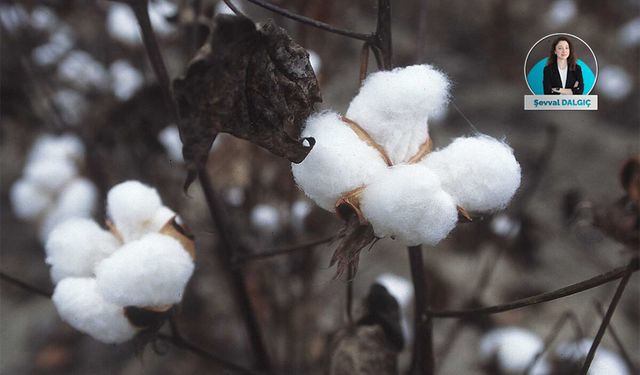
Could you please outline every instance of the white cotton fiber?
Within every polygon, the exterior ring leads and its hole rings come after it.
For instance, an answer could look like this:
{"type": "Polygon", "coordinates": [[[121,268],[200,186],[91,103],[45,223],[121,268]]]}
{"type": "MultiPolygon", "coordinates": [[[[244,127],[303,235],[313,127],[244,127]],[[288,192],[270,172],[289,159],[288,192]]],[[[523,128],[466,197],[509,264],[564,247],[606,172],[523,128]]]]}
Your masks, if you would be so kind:
{"type": "Polygon", "coordinates": [[[107,87],[109,79],[108,73],[104,66],[85,51],[75,50],[69,53],[58,65],[57,73],[61,79],[73,84],[78,88],[83,89],[103,89],[107,87]]]}
{"type": "Polygon", "coordinates": [[[574,0],[555,0],[551,5],[546,18],[548,23],[557,26],[563,25],[568,22],[575,18],[577,11],[577,6],[574,0]]]}
{"type": "Polygon", "coordinates": [[[506,144],[488,136],[467,137],[456,138],[450,145],[443,149],[429,154],[420,163],[438,175],[441,181],[443,189],[453,196],[455,203],[468,211],[492,211],[504,208],[508,203],[520,185],[521,173],[520,167],[513,154],[513,150],[506,144]]]}
{"type": "Polygon", "coordinates": [[[126,318],[122,307],[109,303],[103,299],[97,291],[95,278],[65,278],[56,287],[52,299],[62,319],[76,329],[90,335],[94,338],[105,343],[120,343],[131,339],[137,332],[126,318]]]}
{"type": "Polygon", "coordinates": [[[348,125],[341,120],[335,112],[325,112],[311,116],[308,120],[301,137],[313,137],[316,141],[315,145],[304,161],[298,164],[292,164],[292,171],[296,182],[306,195],[317,203],[320,207],[333,212],[336,201],[346,192],[367,184],[373,177],[387,169],[386,164],[377,151],[359,138],[348,125]]]}
{"type": "MultiPolygon", "coordinates": [[[[603,348],[599,347],[595,354],[595,356],[587,374],[590,375],[630,375],[625,363],[619,355],[603,348]]],[[[584,339],[577,342],[559,344],[554,354],[557,359],[564,360],[568,360],[572,362],[583,362],[589,351],[594,339],[584,339]]]]}
{"type": "Polygon", "coordinates": [[[130,45],[135,45],[141,43],[141,38],[138,24],[134,14],[130,7],[123,3],[110,3],[107,13],[106,23],[108,32],[111,37],[123,43],[130,45]]]}
{"type": "MultiPolygon", "coordinates": [[[[479,352],[480,360],[484,363],[489,363],[494,357],[501,371],[506,374],[521,374],[531,362],[535,356],[543,350],[544,346],[543,340],[532,332],[524,329],[513,327],[494,329],[488,333],[481,339],[479,352]]],[[[543,368],[547,366],[546,362],[540,362],[532,373],[546,373],[543,368]]]]}
{"type": "Polygon", "coordinates": [[[250,217],[253,227],[259,231],[265,233],[274,233],[279,231],[281,227],[280,214],[277,208],[271,205],[267,204],[258,204],[252,209],[250,217]]]}
{"type": "Polygon", "coordinates": [[[31,53],[32,58],[37,65],[44,66],[56,63],[73,47],[74,42],[73,33],[70,28],[65,27],[57,31],[51,35],[48,42],[33,49],[31,53]]]}
{"type": "Polygon", "coordinates": [[[183,162],[183,156],[182,151],[183,145],[180,138],[178,126],[173,125],[165,128],[158,134],[158,139],[162,144],[165,148],[170,159],[175,162],[183,162]]]}
{"type": "Polygon", "coordinates": [[[636,17],[622,26],[618,32],[618,39],[621,45],[627,47],[632,47],[636,46],[640,44],[640,17],[636,17]]]}
{"type": "Polygon", "coordinates": [[[90,218],[96,207],[98,196],[98,190],[90,180],[80,177],[74,179],[65,186],[59,194],[56,201],[52,204],[40,226],[40,236],[43,242],[46,240],[50,232],[59,224],[68,219],[75,218],[90,218]]]}
{"type": "Polygon", "coordinates": [[[98,289],[105,299],[122,306],[155,306],[180,303],[184,289],[194,269],[193,259],[175,238],[155,233],[147,235],[140,239],[126,244],[110,257],[99,264],[96,270],[98,289]]]}
{"type": "Polygon", "coordinates": [[[374,73],[369,76],[363,84],[358,95],[350,103],[346,116],[356,122],[368,132],[377,143],[384,147],[394,164],[409,160],[417,152],[419,148],[428,138],[428,126],[427,122],[429,117],[443,110],[448,100],[449,81],[443,73],[428,65],[416,65],[408,67],[374,73]]]}
{"type": "Polygon", "coordinates": [[[43,158],[31,162],[25,167],[24,174],[24,178],[45,191],[53,192],[57,192],[77,174],[77,168],[74,161],[67,159],[43,158]]]}
{"type": "Polygon", "coordinates": [[[114,96],[120,100],[127,100],[133,96],[136,92],[144,83],[144,76],[126,60],[117,60],[111,64],[109,68],[114,96]]]}
{"type": "Polygon", "coordinates": [[[45,210],[51,205],[52,199],[51,195],[47,192],[42,190],[35,184],[23,178],[16,181],[12,186],[10,190],[10,199],[15,213],[18,218],[24,220],[33,220],[42,215],[45,210]]]}
{"type": "Polygon", "coordinates": [[[45,134],[38,137],[31,148],[27,160],[29,163],[42,159],[64,159],[79,160],[84,157],[84,147],[81,140],[76,135],[67,134],[56,136],[49,134],[45,134]]]}
{"type": "Polygon", "coordinates": [[[634,85],[632,76],[622,67],[615,65],[610,65],[602,68],[599,73],[598,87],[602,93],[608,98],[615,101],[621,100],[627,97],[633,89],[634,85]]]}
{"type": "Polygon", "coordinates": [[[101,228],[92,220],[80,218],[75,218],[60,223],[50,234],[45,245],[45,249],[47,256],[45,262],[51,266],[51,275],[53,282],[57,283],[65,277],[92,277],[97,264],[115,252],[120,247],[120,242],[109,232],[101,228]]]}
{"type": "Polygon", "coordinates": [[[115,186],[110,190],[107,196],[107,212],[109,217],[120,233],[126,242],[137,239],[145,233],[145,229],[154,218],[155,213],[163,206],[161,200],[156,190],[137,181],[126,181],[115,186]]]}
{"type": "Polygon", "coordinates": [[[450,195],[443,191],[437,176],[427,169],[419,165],[398,165],[379,175],[377,179],[368,185],[361,195],[360,207],[365,217],[372,225],[376,235],[380,237],[393,236],[407,246],[426,244],[434,245],[446,237],[456,224],[458,215],[455,202],[450,195]]]}

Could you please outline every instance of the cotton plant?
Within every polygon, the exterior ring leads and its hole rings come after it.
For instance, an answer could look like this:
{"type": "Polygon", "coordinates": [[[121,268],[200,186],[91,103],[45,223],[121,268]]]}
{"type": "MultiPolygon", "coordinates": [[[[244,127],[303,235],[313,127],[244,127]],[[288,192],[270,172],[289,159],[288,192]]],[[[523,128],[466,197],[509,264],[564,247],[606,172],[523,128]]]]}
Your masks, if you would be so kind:
{"type": "Polygon", "coordinates": [[[498,211],[506,206],[520,185],[521,171],[510,147],[504,142],[482,134],[456,138],[446,147],[432,151],[428,120],[444,112],[449,96],[450,82],[443,73],[429,65],[416,65],[372,74],[364,82],[357,96],[353,98],[344,116],[332,111],[326,111],[312,115],[306,122],[302,137],[313,137],[317,143],[302,163],[291,165],[296,184],[323,209],[345,216],[345,212],[355,213],[361,224],[370,224],[376,237],[391,237],[408,246],[424,244],[434,245],[444,239],[455,226],[460,216],[468,218],[470,213],[498,211]]]}
{"type": "Polygon", "coordinates": [[[58,136],[47,134],[39,137],[31,148],[22,175],[12,186],[10,190],[10,198],[14,212],[19,219],[36,223],[39,228],[39,238],[44,242],[51,231],[56,225],[67,219],[75,217],[90,217],[94,211],[98,194],[95,185],[88,179],[80,175],[84,160],[84,147],[81,141],[74,135],[66,134],[58,136]]]}
{"type": "MultiPolygon", "coordinates": [[[[523,373],[531,365],[533,361],[544,349],[544,342],[539,336],[525,329],[517,327],[505,327],[496,329],[490,331],[481,338],[479,349],[479,359],[484,368],[492,374],[514,375],[523,373]]],[[[532,375],[545,375],[550,374],[550,370],[549,365],[545,359],[541,357],[533,366],[528,373],[532,375]]]]}
{"type": "Polygon", "coordinates": [[[149,327],[137,320],[134,312],[142,310],[160,317],[181,301],[187,284],[194,270],[194,243],[179,222],[175,212],[163,204],[156,190],[137,181],[127,181],[112,187],[107,196],[107,221],[105,230],[92,220],[80,218],[68,220],[58,225],[50,235],[46,243],[46,263],[50,266],[51,280],[56,284],[52,299],[61,318],[76,329],[106,343],[120,343],[128,340],[149,327]]]}

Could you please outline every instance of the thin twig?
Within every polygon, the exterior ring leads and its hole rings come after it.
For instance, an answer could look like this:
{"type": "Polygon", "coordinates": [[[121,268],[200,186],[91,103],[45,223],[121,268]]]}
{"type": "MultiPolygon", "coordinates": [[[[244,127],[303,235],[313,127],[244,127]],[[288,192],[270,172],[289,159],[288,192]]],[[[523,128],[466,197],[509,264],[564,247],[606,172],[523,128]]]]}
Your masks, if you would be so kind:
{"type": "Polygon", "coordinates": [[[627,266],[619,267],[586,280],[562,288],[557,290],[517,300],[513,302],[487,307],[462,310],[429,310],[433,317],[444,318],[458,318],[470,316],[478,314],[494,314],[512,310],[553,300],[585,291],[623,277],[629,272],[636,272],[640,267],[640,263],[637,258],[633,258],[627,266]]]}
{"type": "Polygon", "coordinates": [[[422,247],[420,245],[408,247],[412,279],[414,288],[415,301],[414,320],[414,328],[415,332],[411,370],[410,374],[423,374],[430,375],[434,374],[433,340],[432,331],[432,320],[428,311],[429,295],[424,272],[424,266],[422,254],[422,247]]]}
{"type": "Polygon", "coordinates": [[[586,375],[592,362],[598,347],[610,322],[610,321],[627,284],[633,272],[631,265],[630,264],[619,283],[615,293],[604,316],[601,324],[591,346],[579,375],[586,375]]]}
{"type": "MultiPolygon", "coordinates": [[[[640,372],[635,364],[632,360],[628,352],[625,348],[619,336],[612,323],[610,323],[608,327],[610,333],[619,351],[627,365],[631,373],[638,374],[640,372]]],[[[604,319],[605,313],[602,304],[598,301],[594,301],[594,305],[599,315],[604,319]]]]}
{"type": "Polygon", "coordinates": [[[215,253],[226,272],[233,291],[233,295],[237,305],[241,312],[251,343],[252,348],[255,356],[257,368],[270,372],[271,367],[269,358],[258,321],[253,308],[245,280],[240,270],[232,265],[233,254],[237,254],[240,248],[234,226],[228,221],[228,216],[220,200],[216,195],[210,180],[208,172],[203,168],[198,169],[198,178],[205,196],[211,217],[218,231],[222,243],[219,247],[219,251],[215,253]]]}
{"type": "Polygon", "coordinates": [[[360,40],[367,41],[371,40],[372,36],[373,35],[360,33],[345,29],[338,28],[326,23],[322,22],[294,13],[270,3],[262,0],[246,0],[254,4],[286,17],[302,23],[308,25],[333,33],[360,40]]]}
{"type": "Polygon", "coordinates": [[[392,48],[391,25],[391,7],[390,0],[378,0],[378,12],[377,25],[375,35],[375,45],[379,48],[382,55],[384,69],[389,71],[392,67],[392,48]]]}
{"type": "Polygon", "coordinates": [[[2,280],[20,288],[28,292],[47,298],[51,298],[53,293],[38,287],[36,287],[7,274],[0,270],[0,280],[2,280]]]}
{"type": "Polygon", "coordinates": [[[236,255],[234,259],[234,264],[239,264],[256,260],[265,259],[281,255],[288,254],[312,248],[330,242],[340,237],[337,235],[332,235],[327,237],[322,238],[303,243],[275,248],[267,249],[246,255],[236,255]]]}

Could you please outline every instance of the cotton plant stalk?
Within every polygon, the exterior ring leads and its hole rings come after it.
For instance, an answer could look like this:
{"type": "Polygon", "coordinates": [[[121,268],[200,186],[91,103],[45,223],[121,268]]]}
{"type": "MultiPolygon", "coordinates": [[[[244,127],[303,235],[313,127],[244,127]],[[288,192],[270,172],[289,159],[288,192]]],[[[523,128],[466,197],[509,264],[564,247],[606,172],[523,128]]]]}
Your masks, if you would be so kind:
{"type": "Polygon", "coordinates": [[[434,245],[445,239],[461,217],[470,218],[470,213],[493,212],[506,207],[520,185],[521,171],[510,147],[504,142],[482,134],[456,138],[446,147],[434,150],[429,133],[428,120],[443,112],[449,100],[450,83],[444,73],[429,65],[415,65],[371,74],[363,83],[358,94],[352,100],[345,115],[330,111],[316,113],[307,119],[302,137],[315,139],[317,143],[302,163],[292,165],[293,178],[307,196],[324,209],[341,215],[345,212],[355,213],[360,225],[371,225],[376,238],[391,237],[408,247],[423,244],[434,245]]]}
{"type": "Polygon", "coordinates": [[[50,265],[52,281],[56,284],[52,299],[62,319],[78,330],[106,343],[120,343],[130,339],[140,332],[158,326],[157,321],[162,322],[171,308],[182,300],[185,288],[194,270],[195,249],[192,236],[187,232],[174,211],[163,205],[156,190],[136,181],[127,181],[113,187],[107,197],[108,229],[104,229],[92,220],[81,218],[70,219],[57,226],[46,241],[46,263],[50,265]],[[140,310],[148,312],[153,321],[138,320],[140,310]]]}

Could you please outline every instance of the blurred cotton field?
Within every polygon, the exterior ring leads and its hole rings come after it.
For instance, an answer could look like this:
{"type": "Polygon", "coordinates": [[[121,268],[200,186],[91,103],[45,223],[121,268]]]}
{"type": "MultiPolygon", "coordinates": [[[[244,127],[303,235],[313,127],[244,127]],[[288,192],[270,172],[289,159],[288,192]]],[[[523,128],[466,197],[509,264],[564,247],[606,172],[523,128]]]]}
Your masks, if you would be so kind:
{"type": "MultiPolygon", "coordinates": [[[[99,0],[95,2],[11,1],[1,2],[0,221],[0,372],[10,374],[210,374],[270,368],[273,374],[408,374],[416,361],[416,305],[435,313],[489,307],[553,291],[625,266],[638,255],[640,79],[640,4],[632,1],[391,1],[392,68],[381,73],[376,61],[384,52],[363,48],[363,40],[334,34],[289,19],[246,0],[231,3],[257,23],[232,21],[234,11],[221,1],[149,0],[148,12],[169,77],[169,101],[148,54],[135,13],[127,2],[99,0]],[[556,32],[572,33],[587,42],[598,58],[598,76],[592,94],[599,96],[598,111],[523,111],[523,95],[529,94],[521,72],[527,52],[538,39],[556,32]],[[247,47],[211,49],[245,32],[254,47],[272,52],[215,65],[247,47]],[[298,164],[266,150],[284,133],[307,157],[298,164]],[[186,107],[198,109],[203,133],[185,133],[186,107]],[[224,116],[235,133],[208,134],[215,116],[224,116]],[[202,73],[198,86],[172,85],[173,80],[202,73]],[[310,113],[298,123],[270,107],[310,113]],[[407,246],[421,245],[422,266],[410,258],[407,246]],[[212,140],[209,148],[192,153],[194,140],[212,140]],[[356,266],[335,277],[341,261],[356,266]],[[210,31],[233,30],[227,34],[210,39],[210,31]],[[226,112],[206,112],[217,105],[228,105],[226,112]],[[313,105],[314,83],[323,101],[313,105]],[[333,254],[356,243],[358,251],[333,254]],[[171,98],[184,113],[178,119],[171,98]],[[189,172],[200,178],[188,185],[189,172]],[[253,128],[274,133],[250,134],[253,128]]],[[[433,352],[437,374],[573,374],[584,362],[619,283],[614,281],[569,296],[498,313],[432,317],[433,352]]],[[[634,374],[640,367],[640,286],[636,272],[630,276],[587,372],[593,375],[634,374]]],[[[271,3],[298,14],[366,36],[377,29],[378,1],[280,1],[271,3]]]]}

